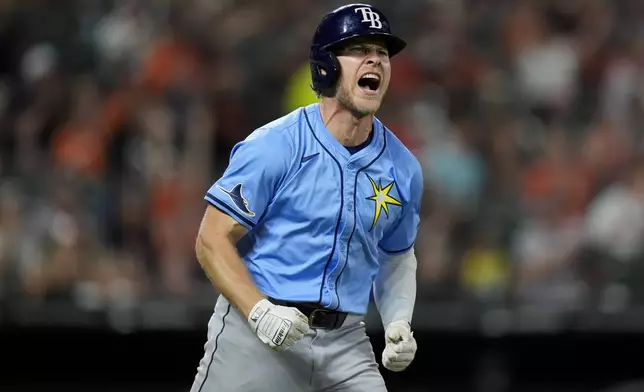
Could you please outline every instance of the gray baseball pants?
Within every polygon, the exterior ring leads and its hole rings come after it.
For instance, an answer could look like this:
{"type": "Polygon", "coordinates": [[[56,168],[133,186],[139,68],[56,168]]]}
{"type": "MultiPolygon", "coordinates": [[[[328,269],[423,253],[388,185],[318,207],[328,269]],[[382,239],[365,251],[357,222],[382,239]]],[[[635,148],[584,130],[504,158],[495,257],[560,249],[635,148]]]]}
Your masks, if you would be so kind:
{"type": "Polygon", "coordinates": [[[387,390],[380,372],[361,316],[349,315],[342,326],[336,330],[311,329],[303,338],[284,352],[277,352],[262,343],[249,326],[246,319],[221,295],[216,304],[214,313],[209,322],[205,353],[199,364],[191,392],[331,392],[341,391],[362,392],[386,392],[387,390]]]}

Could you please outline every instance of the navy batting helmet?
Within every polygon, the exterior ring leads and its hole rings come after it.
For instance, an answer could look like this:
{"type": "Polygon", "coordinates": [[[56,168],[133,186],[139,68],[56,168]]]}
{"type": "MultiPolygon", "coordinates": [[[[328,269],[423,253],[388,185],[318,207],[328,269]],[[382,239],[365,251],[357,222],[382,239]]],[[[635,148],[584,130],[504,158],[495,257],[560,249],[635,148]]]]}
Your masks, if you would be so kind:
{"type": "Polygon", "coordinates": [[[353,38],[369,36],[378,37],[385,43],[390,57],[394,56],[406,47],[406,41],[392,34],[388,20],[382,12],[369,4],[349,4],[336,9],[325,15],[315,32],[310,50],[310,64],[313,90],[319,95],[334,87],[340,75],[340,66],[333,50],[346,41],[353,38]]]}

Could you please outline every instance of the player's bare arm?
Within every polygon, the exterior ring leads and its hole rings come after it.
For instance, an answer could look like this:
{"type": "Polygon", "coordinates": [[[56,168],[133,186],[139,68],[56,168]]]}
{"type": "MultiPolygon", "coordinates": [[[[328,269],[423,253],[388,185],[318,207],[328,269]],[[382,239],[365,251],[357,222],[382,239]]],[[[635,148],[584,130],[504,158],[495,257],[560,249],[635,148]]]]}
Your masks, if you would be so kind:
{"type": "Polygon", "coordinates": [[[210,205],[206,209],[199,231],[196,242],[196,255],[201,266],[213,284],[244,316],[248,317],[252,308],[264,297],[252,280],[245,266],[236,249],[236,244],[247,232],[246,228],[228,215],[210,205]]]}
{"type": "Polygon", "coordinates": [[[248,321],[252,329],[265,344],[278,351],[286,350],[303,336],[308,330],[308,319],[295,308],[274,305],[263,295],[254,283],[243,261],[237,252],[236,244],[247,232],[246,228],[233,218],[211,205],[207,208],[198,233],[196,244],[196,253],[200,264],[213,284],[221,293],[248,321]]]}

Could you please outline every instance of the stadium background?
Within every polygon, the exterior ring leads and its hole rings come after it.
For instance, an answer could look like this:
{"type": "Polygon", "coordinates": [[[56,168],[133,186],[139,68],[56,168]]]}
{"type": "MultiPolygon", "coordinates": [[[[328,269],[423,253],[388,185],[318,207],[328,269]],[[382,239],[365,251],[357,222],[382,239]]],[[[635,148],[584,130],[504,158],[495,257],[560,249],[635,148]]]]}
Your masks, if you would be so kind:
{"type": "MultiPolygon", "coordinates": [[[[226,165],[230,148],[256,127],[314,99],[308,88],[307,49],[313,30],[323,13],[342,2],[304,0],[0,0],[0,327],[0,391],[187,391],[200,357],[215,293],[199,269],[193,253],[194,238],[204,206],[203,193],[226,165]]],[[[419,295],[414,324],[421,349],[415,362],[405,374],[384,373],[393,391],[594,391],[602,391],[643,378],[644,286],[644,176],[642,132],[644,121],[644,2],[635,0],[401,0],[373,2],[389,15],[395,31],[408,39],[410,48],[393,61],[393,82],[380,117],[411,148],[424,167],[426,190],[417,253],[419,261],[419,295]]],[[[378,315],[370,314],[369,327],[377,353],[382,347],[378,315]]],[[[634,383],[628,391],[644,391],[634,383]]]]}

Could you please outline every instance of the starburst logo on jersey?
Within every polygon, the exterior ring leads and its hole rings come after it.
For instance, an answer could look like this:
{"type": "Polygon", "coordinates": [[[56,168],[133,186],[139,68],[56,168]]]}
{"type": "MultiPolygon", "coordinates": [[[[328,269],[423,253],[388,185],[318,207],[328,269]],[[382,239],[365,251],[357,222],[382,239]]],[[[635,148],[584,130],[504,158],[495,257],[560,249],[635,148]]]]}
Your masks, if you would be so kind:
{"type": "Polygon", "coordinates": [[[389,217],[389,205],[402,206],[401,202],[393,197],[389,194],[394,185],[394,180],[383,188],[379,180],[378,185],[368,174],[367,176],[372,186],[374,194],[366,199],[375,202],[374,216],[372,225],[369,231],[372,231],[376,225],[381,215],[381,212],[384,211],[387,218],[389,217]]]}

